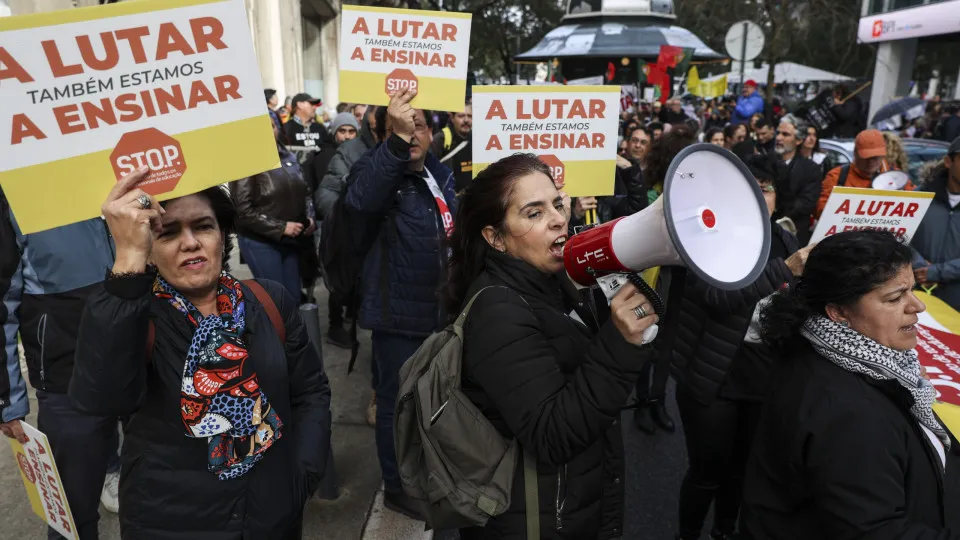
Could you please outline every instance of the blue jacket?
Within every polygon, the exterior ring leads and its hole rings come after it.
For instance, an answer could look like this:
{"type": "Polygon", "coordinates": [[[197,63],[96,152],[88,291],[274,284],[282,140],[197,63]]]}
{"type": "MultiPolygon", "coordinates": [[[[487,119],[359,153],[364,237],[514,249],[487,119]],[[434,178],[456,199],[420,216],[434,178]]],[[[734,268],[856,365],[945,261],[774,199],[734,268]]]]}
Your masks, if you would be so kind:
{"type": "Polygon", "coordinates": [[[764,100],[758,91],[755,91],[747,97],[741,96],[737,99],[737,104],[731,118],[731,123],[735,125],[749,123],[750,118],[755,114],[764,112],[764,100]]]}
{"type": "Polygon", "coordinates": [[[934,192],[935,196],[916,233],[912,238],[911,243],[915,255],[913,264],[914,268],[926,266],[929,261],[928,281],[939,284],[932,294],[960,311],[960,216],[956,212],[957,208],[951,208],[947,192],[947,170],[942,167],[938,175],[928,184],[922,187],[922,191],[934,192]]]}
{"type": "Polygon", "coordinates": [[[29,411],[25,381],[21,374],[17,345],[18,334],[24,349],[31,384],[36,388],[51,392],[66,393],[73,369],[77,334],[85,301],[95,285],[101,283],[114,261],[114,245],[105,222],[97,218],[36,233],[22,235],[10,210],[0,200],[0,296],[3,302],[0,318],[3,330],[0,334],[0,406],[3,422],[24,417],[29,411]]]}
{"type": "MultiPolygon", "coordinates": [[[[423,178],[419,174],[408,171],[409,157],[399,157],[389,141],[375,147],[354,164],[347,180],[346,207],[351,214],[350,221],[358,224],[356,231],[365,229],[373,222],[376,235],[366,256],[361,279],[361,302],[358,322],[362,328],[412,336],[426,336],[438,329],[445,319],[438,290],[445,280],[447,255],[445,232],[435,200],[423,178]]],[[[453,172],[431,154],[427,155],[425,165],[441,188],[450,211],[456,213],[453,172]]]]}

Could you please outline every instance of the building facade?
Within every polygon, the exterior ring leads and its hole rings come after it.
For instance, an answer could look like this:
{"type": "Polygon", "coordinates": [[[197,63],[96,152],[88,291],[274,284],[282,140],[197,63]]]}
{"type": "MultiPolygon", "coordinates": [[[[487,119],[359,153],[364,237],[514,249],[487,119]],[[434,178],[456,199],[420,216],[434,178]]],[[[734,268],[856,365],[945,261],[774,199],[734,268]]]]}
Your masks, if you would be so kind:
{"type": "MultiPolygon", "coordinates": [[[[260,69],[263,87],[276,89],[281,100],[303,91],[322,99],[325,108],[334,108],[338,102],[338,68],[340,17],[341,0],[243,0],[247,9],[248,21],[260,69]]],[[[0,16],[19,15],[112,3],[119,0],[0,0],[0,16]]]]}
{"type": "MultiPolygon", "coordinates": [[[[858,32],[858,42],[877,44],[877,54],[871,96],[869,117],[872,118],[875,111],[895,97],[906,96],[911,92],[918,49],[960,41],[960,0],[863,0],[858,32]]],[[[952,90],[946,97],[960,100],[960,67],[956,61],[941,66],[941,72],[927,85],[917,89],[921,93],[933,94],[938,93],[938,85],[945,81],[952,90]]]]}

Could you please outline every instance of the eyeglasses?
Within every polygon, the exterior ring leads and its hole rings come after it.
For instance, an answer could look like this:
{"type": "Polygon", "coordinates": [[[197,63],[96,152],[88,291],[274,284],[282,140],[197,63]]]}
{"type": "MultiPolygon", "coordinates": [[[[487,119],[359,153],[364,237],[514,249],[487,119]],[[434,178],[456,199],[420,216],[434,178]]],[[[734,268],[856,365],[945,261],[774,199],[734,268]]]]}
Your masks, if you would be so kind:
{"type": "Polygon", "coordinates": [[[647,139],[631,139],[628,141],[632,144],[636,144],[639,145],[644,146],[648,145],[651,142],[647,139]]]}

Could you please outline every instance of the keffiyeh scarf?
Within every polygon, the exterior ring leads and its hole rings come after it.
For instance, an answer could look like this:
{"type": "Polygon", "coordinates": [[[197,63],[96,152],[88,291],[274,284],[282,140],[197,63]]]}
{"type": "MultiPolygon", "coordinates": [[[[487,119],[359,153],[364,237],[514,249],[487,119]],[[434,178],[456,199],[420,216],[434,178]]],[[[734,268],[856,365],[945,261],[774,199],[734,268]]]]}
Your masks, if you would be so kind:
{"type": "Polygon", "coordinates": [[[820,355],[847,371],[864,375],[876,380],[894,380],[911,393],[914,401],[910,411],[919,423],[934,433],[947,449],[951,448],[949,436],[934,414],[932,408],[937,392],[932,384],[922,376],[920,363],[915,351],[898,351],[882,345],[858,332],[822,316],[808,318],[800,333],[806,338],[820,355]]]}
{"type": "Polygon", "coordinates": [[[159,276],[153,287],[154,296],[166,300],[185,316],[196,328],[189,347],[183,371],[181,389],[181,415],[187,437],[196,438],[206,437],[208,442],[208,470],[222,480],[237,478],[247,473],[281,435],[282,423],[258,383],[257,375],[248,359],[247,349],[242,337],[245,326],[245,304],[240,282],[225,272],[219,278],[217,297],[218,314],[204,317],[197,308],[159,276]]]}

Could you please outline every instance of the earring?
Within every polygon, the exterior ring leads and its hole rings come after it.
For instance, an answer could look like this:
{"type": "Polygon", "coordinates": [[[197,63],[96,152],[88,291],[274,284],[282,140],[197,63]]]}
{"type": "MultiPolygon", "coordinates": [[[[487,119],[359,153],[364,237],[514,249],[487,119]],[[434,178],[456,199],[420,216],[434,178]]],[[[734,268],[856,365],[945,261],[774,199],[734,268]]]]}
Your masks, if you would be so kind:
{"type": "Polygon", "coordinates": [[[845,328],[849,328],[850,325],[848,321],[842,321],[841,320],[840,325],[845,328]]]}

